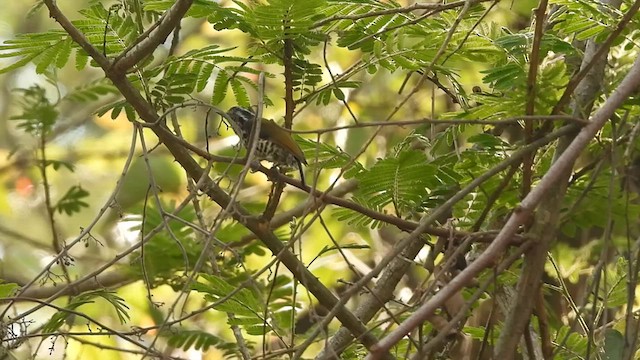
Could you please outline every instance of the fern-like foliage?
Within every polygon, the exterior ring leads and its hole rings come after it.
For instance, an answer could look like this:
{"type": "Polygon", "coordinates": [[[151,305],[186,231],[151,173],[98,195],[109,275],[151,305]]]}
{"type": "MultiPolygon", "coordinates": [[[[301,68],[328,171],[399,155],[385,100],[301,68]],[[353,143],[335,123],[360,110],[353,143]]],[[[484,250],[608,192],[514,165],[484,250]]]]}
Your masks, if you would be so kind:
{"type": "Polygon", "coordinates": [[[308,167],[311,169],[326,169],[345,168],[345,178],[351,178],[365,169],[359,162],[353,160],[351,156],[340,149],[329,145],[308,140],[300,137],[296,137],[296,140],[301,147],[307,159],[313,159],[308,167]]]}
{"type": "Polygon", "coordinates": [[[106,95],[115,95],[119,93],[110,81],[106,79],[101,79],[89,82],[74,89],[64,96],[64,100],[68,101],[85,103],[98,100],[102,98],[106,95]]]}
{"type": "MultiPolygon", "coordinates": [[[[21,67],[32,62],[36,67],[36,72],[41,74],[51,67],[60,68],[66,65],[70,58],[73,49],[76,53],[76,69],[82,69],[88,64],[88,56],[78,45],[74,43],[67,33],[61,30],[51,30],[43,33],[23,34],[17,35],[15,39],[6,40],[0,47],[0,58],[19,58],[12,64],[0,69],[1,74],[21,67]]],[[[130,16],[121,16],[116,13],[111,13],[98,3],[94,3],[91,7],[80,11],[83,18],[72,22],[85,36],[90,42],[102,49],[106,56],[110,56],[118,54],[136,38],[137,34],[130,16]]]]}
{"type": "MultiPolygon", "coordinates": [[[[144,247],[141,251],[137,251],[131,259],[132,271],[136,276],[149,282],[149,286],[154,287],[164,284],[168,284],[178,289],[182,287],[184,279],[181,274],[187,273],[199,258],[204,245],[194,237],[193,228],[186,226],[180,222],[170,221],[168,225],[170,230],[165,229],[154,236],[144,247]]],[[[136,213],[145,213],[143,226],[135,229],[143,230],[143,235],[157,227],[163,225],[162,217],[156,206],[152,205],[145,210],[140,209],[136,213]]],[[[186,222],[197,221],[194,210],[190,208],[186,208],[177,215],[186,222]]],[[[164,211],[173,211],[176,203],[162,203],[164,211]]]]}
{"type": "Polygon", "coordinates": [[[124,300],[118,296],[113,292],[101,290],[97,290],[95,291],[87,292],[75,297],[66,305],[64,310],[57,311],[43,327],[42,331],[45,333],[52,333],[58,330],[62,326],[74,315],[65,310],[75,310],[84,305],[94,303],[96,299],[100,298],[108,302],[114,309],[121,323],[126,323],[129,319],[128,313],[129,309],[124,300]]]}
{"type": "MultiPolygon", "coordinates": [[[[170,57],[160,66],[149,70],[146,75],[152,78],[162,75],[163,79],[175,77],[182,77],[182,81],[172,87],[159,81],[157,91],[162,93],[167,92],[179,97],[183,100],[193,92],[202,92],[211,81],[212,75],[216,74],[211,104],[218,105],[226,96],[228,87],[231,86],[238,104],[246,107],[250,106],[247,93],[247,88],[256,89],[256,85],[246,77],[237,74],[241,73],[258,75],[259,71],[245,65],[256,61],[252,59],[227,55],[235,48],[221,48],[216,45],[211,45],[204,48],[191,50],[183,55],[170,57]]],[[[176,104],[179,99],[175,98],[166,104],[176,104]]],[[[158,99],[160,95],[152,92],[153,97],[158,99]]],[[[270,73],[266,76],[273,77],[270,73]]]]}
{"type": "Polygon", "coordinates": [[[12,116],[11,119],[18,122],[17,127],[34,136],[48,135],[54,126],[58,118],[59,113],[55,105],[49,100],[43,87],[36,85],[26,89],[16,89],[15,91],[21,94],[20,105],[22,113],[12,116]]]}
{"type": "MultiPolygon", "coordinates": [[[[10,65],[0,69],[0,73],[5,73],[22,67],[29,63],[33,63],[36,67],[36,72],[40,74],[44,73],[51,65],[60,68],[66,64],[69,58],[72,48],[76,47],[70,37],[63,31],[54,31],[56,30],[45,33],[29,34],[23,34],[17,35],[15,39],[6,40],[0,47],[0,58],[18,58],[18,60],[10,65]]],[[[78,49],[77,51],[83,51],[78,49]]]]}
{"type": "MultiPolygon", "coordinates": [[[[402,151],[396,156],[380,160],[368,170],[358,173],[356,177],[360,182],[359,187],[353,198],[355,202],[379,212],[385,212],[386,205],[392,205],[395,215],[402,216],[409,212],[417,210],[431,189],[439,188],[443,184],[437,176],[439,169],[430,164],[425,154],[418,151],[402,151]]],[[[358,214],[348,210],[341,209],[337,211],[337,216],[342,220],[346,220],[359,225],[375,225],[369,217],[363,218],[362,214],[358,214]]]]}
{"type": "Polygon", "coordinates": [[[184,328],[179,328],[175,329],[172,329],[163,333],[167,340],[170,346],[182,349],[186,351],[190,349],[200,350],[204,352],[208,351],[212,347],[222,351],[227,357],[239,354],[237,345],[226,341],[219,337],[207,332],[199,330],[192,330],[184,328]]]}
{"type": "Polygon", "coordinates": [[[264,310],[263,307],[257,299],[256,295],[246,288],[241,288],[239,291],[237,284],[232,284],[217,276],[202,274],[203,281],[194,284],[192,289],[196,291],[204,293],[207,300],[215,304],[214,309],[229,313],[233,313],[235,318],[232,322],[236,325],[241,325],[249,334],[260,335],[269,332],[268,323],[263,317],[264,310]],[[230,298],[226,299],[231,294],[233,294],[230,298]]]}
{"type": "Polygon", "coordinates": [[[575,36],[577,40],[585,40],[592,37],[603,39],[612,29],[622,15],[619,10],[606,3],[596,3],[587,1],[555,0],[550,2],[561,6],[559,11],[554,13],[549,22],[557,24],[555,29],[564,34],[571,34],[575,36]]]}

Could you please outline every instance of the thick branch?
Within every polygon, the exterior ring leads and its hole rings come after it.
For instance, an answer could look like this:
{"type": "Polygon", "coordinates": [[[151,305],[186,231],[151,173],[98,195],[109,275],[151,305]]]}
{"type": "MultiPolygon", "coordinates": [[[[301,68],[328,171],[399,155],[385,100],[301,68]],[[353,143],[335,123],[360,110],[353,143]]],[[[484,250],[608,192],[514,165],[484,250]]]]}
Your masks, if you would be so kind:
{"type": "Polygon", "coordinates": [[[134,44],[117,57],[114,62],[111,70],[116,73],[124,73],[134,66],[140,61],[151,54],[157,47],[165,41],[168,36],[176,27],[184,16],[192,4],[193,0],[177,0],[171,8],[165,12],[163,16],[159,19],[157,23],[144,33],[140,35],[134,44]]]}
{"type": "Polygon", "coordinates": [[[509,240],[528,219],[542,199],[555,187],[557,182],[567,170],[571,168],[576,159],[614,112],[640,84],[640,59],[638,59],[623,81],[601,108],[593,116],[589,125],[584,127],[567,149],[558,159],[541,180],[538,186],[532,189],[509,219],[496,238],[489,246],[486,251],[450,282],[378,344],[369,359],[379,358],[380,354],[386,353],[390,348],[424,321],[449,298],[473,280],[479,272],[493,264],[503,253],[508,244],[509,240]]]}
{"type": "MultiPolygon", "coordinates": [[[[540,290],[541,280],[549,249],[553,240],[556,236],[562,201],[564,197],[573,165],[573,162],[560,171],[552,192],[542,200],[530,234],[539,241],[525,256],[522,274],[519,279],[514,299],[506,315],[506,321],[496,349],[496,357],[501,358],[509,358],[514,355],[522,334],[530,320],[532,310],[540,290]]],[[[580,82],[576,88],[572,112],[575,117],[585,116],[591,112],[593,101],[600,91],[605,65],[606,56],[601,52],[600,46],[592,38],[587,45],[581,69],[590,69],[585,73],[584,81],[580,82]]],[[[560,154],[567,151],[571,141],[571,137],[566,137],[559,142],[554,158],[559,159],[560,154]]],[[[542,322],[546,319],[539,318],[542,322]]],[[[609,49],[603,45],[602,48],[609,49]]]]}
{"type": "MultiPolygon", "coordinates": [[[[161,125],[151,127],[161,141],[191,178],[197,181],[204,179],[203,184],[204,192],[215,202],[223,208],[233,209],[232,217],[251,231],[271,250],[305,287],[327,308],[338,308],[337,317],[368,349],[377,341],[373,334],[368,333],[366,327],[343,305],[338,304],[337,298],[324,286],[270,230],[268,222],[258,220],[252,217],[250,213],[238,204],[231,204],[231,198],[205,173],[203,168],[192,158],[188,150],[178,143],[166,128],[161,125]]],[[[157,124],[159,116],[150,104],[145,100],[134,86],[129,82],[121,71],[113,71],[106,62],[100,63],[106,75],[118,89],[131,106],[135,109],[142,120],[151,124],[157,124]]],[[[59,23],[66,25],[65,29],[71,34],[82,35],[57,8],[53,0],[45,0],[46,5],[59,23]]],[[[91,47],[83,36],[71,36],[83,47],[91,47]]],[[[191,1],[180,1],[180,3],[190,5],[191,1]]],[[[98,53],[94,52],[98,56],[102,56],[98,53]]]]}
{"type": "MultiPolygon", "coordinates": [[[[511,166],[520,162],[524,156],[537,147],[541,146],[556,138],[567,134],[575,129],[572,125],[560,129],[555,133],[546,136],[515,152],[507,159],[473,180],[444,203],[420,220],[418,227],[414,230],[405,238],[396,244],[393,250],[388,253],[369,273],[364,276],[345,292],[341,298],[339,303],[344,304],[368,282],[376,276],[401,254],[408,248],[412,248],[416,242],[422,242],[421,236],[437,219],[447,212],[457,203],[481,184],[492,177],[511,166]]],[[[384,349],[375,356],[378,358],[386,356],[388,349],[384,349]]],[[[373,310],[368,308],[366,311],[373,310]]],[[[327,354],[332,353],[328,350],[327,354]]],[[[327,316],[330,316],[333,311],[327,316]]]]}
{"type": "Polygon", "coordinates": [[[597,61],[607,54],[611,45],[625,29],[627,25],[636,14],[640,8],[640,1],[636,1],[629,9],[628,11],[618,24],[615,30],[611,32],[605,41],[601,44],[597,53],[592,56],[591,61],[587,63],[580,69],[579,73],[572,77],[567,85],[563,94],[558,102],[554,107],[551,113],[553,115],[560,114],[571,98],[574,91],[583,79],[589,72],[596,61],[597,61]]]}

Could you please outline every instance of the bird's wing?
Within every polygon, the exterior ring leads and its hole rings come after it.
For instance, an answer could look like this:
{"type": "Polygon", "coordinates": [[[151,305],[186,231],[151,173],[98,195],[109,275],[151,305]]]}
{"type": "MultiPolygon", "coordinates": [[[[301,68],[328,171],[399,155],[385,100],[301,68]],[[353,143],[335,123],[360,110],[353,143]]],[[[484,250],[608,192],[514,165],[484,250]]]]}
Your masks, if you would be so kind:
{"type": "Polygon", "coordinates": [[[261,125],[260,137],[263,138],[270,136],[275,142],[279,144],[284,148],[290,151],[294,156],[297,159],[304,164],[308,164],[304,155],[304,154],[299,146],[292,137],[290,133],[285,130],[278,125],[272,120],[264,120],[261,125]]]}

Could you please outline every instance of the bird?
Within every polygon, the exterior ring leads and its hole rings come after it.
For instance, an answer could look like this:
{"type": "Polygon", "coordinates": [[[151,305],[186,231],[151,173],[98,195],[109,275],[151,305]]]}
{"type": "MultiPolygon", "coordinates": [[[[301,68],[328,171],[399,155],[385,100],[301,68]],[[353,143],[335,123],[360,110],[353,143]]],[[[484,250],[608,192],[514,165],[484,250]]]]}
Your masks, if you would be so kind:
{"type": "MultiPolygon", "coordinates": [[[[273,120],[261,118],[260,131],[254,155],[257,160],[266,160],[272,162],[276,166],[285,170],[297,168],[300,172],[301,182],[305,187],[305,179],[302,165],[308,164],[303,152],[290,133],[283,128],[276,124],[273,120]]],[[[253,111],[238,106],[234,106],[227,112],[230,122],[230,126],[236,134],[242,141],[245,147],[249,150],[251,138],[250,137],[256,115],[253,111]]]]}

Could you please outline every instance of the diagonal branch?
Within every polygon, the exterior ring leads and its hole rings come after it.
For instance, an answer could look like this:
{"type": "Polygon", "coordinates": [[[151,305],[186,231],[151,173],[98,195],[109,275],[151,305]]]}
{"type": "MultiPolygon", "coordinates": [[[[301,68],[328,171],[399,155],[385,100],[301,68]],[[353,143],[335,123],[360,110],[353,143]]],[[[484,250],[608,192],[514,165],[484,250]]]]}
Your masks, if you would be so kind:
{"type": "MultiPolygon", "coordinates": [[[[521,162],[523,157],[534,149],[559,137],[575,131],[573,126],[566,126],[553,133],[548,135],[541,139],[537,140],[513,153],[510,157],[475,179],[428,215],[424,216],[420,221],[418,227],[396,245],[369,273],[364,276],[342,295],[340,302],[345,303],[369,281],[385,269],[389,269],[390,274],[383,275],[390,283],[394,278],[392,272],[404,269],[396,262],[405,260],[397,255],[402,254],[412,260],[420,249],[415,250],[415,243],[422,243],[422,236],[433,223],[477,187],[489,179],[513,165],[521,162]]],[[[325,352],[319,357],[328,356],[337,349],[342,347],[343,342],[349,341],[342,328],[332,339],[325,352]]],[[[374,314],[379,308],[374,302],[372,306],[359,308],[356,313],[360,319],[367,319],[374,314]]],[[[378,281],[377,287],[391,286],[386,282],[378,281]]],[[[381,351],[376,358],[384,357],[388,348],[381,351]]],[[[505,240],[504,248],[510,242],[505,240]]],[[[489,265],[484,264],[479,271],[489,265]]],[[[438,304],[439,307],[448,297],[438,304]]],[[[452,294],[460,290],[456,289],[452,294]]]]}
{"type": "Polygon", "coordinates": [[[551,113],[553,115],[560,114],[569,101],[572,95],[579,84],[589,72],[596,62],[608,53],[610,47],[617,38],[625,29],[628,24],[633,18],[640,8],[640,0],[636,0],[615,28],[609,35],[605,41],[600,45],[600,49],[594,55],[589,63],[585,64],[576,75],[570,79],[560,99],[554,107],[551,113]]]}
{"type": "MultiPolygon", "coordinates": [[[[221,207],[233,209],[233,218],[255,234],[282,262],[293,274],[325,307],[338,309],[337,317],[345,327],[349,328],[356,337],[368,348],[377,342],[376,337],[367,332],[366,326],[343,305],[338,304],[338,299],[306,267],[275,235],[269,228],[269,222],[253,218],[249,212],[238,204],[231,201],[231,197],[214,182],[203,169],[191,156],[188,150],[175,141],[166,127],[161,124],[151,128],[166,147],[191,178],[196,181],[203,180],[203,192],[221,207]]],[[[159,117],[155,110],[142,96],[139,92],[126,78],[122,72],[113,70],[102,56],[98,58],[105,74],[109,78],[135,110],[142,120],[150,124],[157,124],[159,117]]],[[[66,17],[57,7],[54,0],[44,0],[52,15],[82,48],[91,47],[82,34],[66,17]]],[[[180,2],[190,4],[190,0],[180,2]]],[[[97,51],[89,54],[97,54],[101,56],[97,51]]]]}
{"type": "Polygon", "coordinates": [[[193,0],[177,0],[170,9],[166,11],[160,19],[152,26],[135,40],[132,45],[116,58],[111,69],[114,73],[124,73],[134,66],[140,61],[151,54],[158,46],[164,42],[170,33],[174,30],[186,13],[192,4],[193,0]]]}
{"type": "MultiPolygon", "coordinates": [[[[529,327],[525,326],[530,320],[535,301],[540,295],[536,296],[540,290],[541,280],[551,243],[556,237],[559,215],[573,163],[557,176],[553,191],[542,199],[534,220],[530,235],[539,240],[525,256],[521,274],[518,281],[517,290],[507,313],[504,327],[499,339],[496,353],[505,356],[511,356],[515,351],[523,332],[529,327]]],[[[602,47],[608,50],[608,46],[598,44],[595,39],[590,39],[587,44],[581,66],[582,69],[589,69],[584,78],[578,85],[573,93],[574,100],[571,106],[573,115],[586,117],[591,113],[594,100],[600,92],[606,61],[606,53],[602,54],[602,47]]],[[[554,161],[560,159],[561,155],[567,151],[572,140],[570,135],[560,140],[554,155],[554,161]]],[[[553,355],[548,352],[550,342],[548,338],[543,338],[546,350],[545,356],[550,359],[553,355]]],[[[545,326],[546,319],[538,311],[538,319],[542,330],[545,326]]],[[[608,3],[616,7],[620,7],[621,1],[617,0],[606,0],[601,3],[608,3]]]]}
{"type": "MultiPolygon", "coordinates": [[[[369,359],[376,359],[386,352],[403,337],[418,326],[450,297],[472,281],[480,271],[492,265],[503,253],[511,238],[532,214],[545,195],[551,191],[564,173],[573,166],[574,162],[584,149],[615,111],[640,84],[640,59],[637,59],[634,65],[622,82],[605,103],[593,116],[589,125],[583,128],[566,150],[549,170],[539,183],[525,198],[511,216],[496,238],[481,256],[480,256],[429,300],[425,303],[404,322],[377,344],[369,359]]],[[[503,352],[499,352],[495,358],[499,359],[508,358],[499,356],[503,352]]]]}
{"type": "MultiPolygon", "coordinates": [[[[371,17],[376,17],[386,15],[409,13],[418,10],[428,10],[434,13],[452,9],[464,6],[468,1],[463,0],[453,2],[444,4],[434,3],[417,3],[407,6],[368,12],[369,13],[350,15],[335,15],[317,22],[313,24],[310,28],[313,29],[323,26],[332,22],[343,20],[349,20],[354,21],[371,17]]],[[[475,4],[493,0],[473,0],[471,4],[475,4]]]]}

